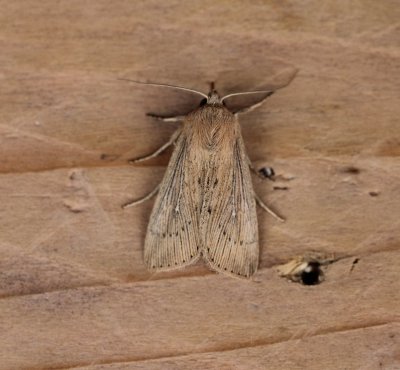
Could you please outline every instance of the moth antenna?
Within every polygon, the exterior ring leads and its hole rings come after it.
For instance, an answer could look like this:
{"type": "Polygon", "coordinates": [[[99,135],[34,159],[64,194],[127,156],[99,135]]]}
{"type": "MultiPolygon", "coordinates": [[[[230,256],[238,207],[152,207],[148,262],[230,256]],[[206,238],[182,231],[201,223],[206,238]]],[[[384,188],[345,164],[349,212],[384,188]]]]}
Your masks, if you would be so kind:
{"type": "Polygon", "coordinates": [[[244,95],[254,94],[261,93],[267,93],[271,94],[275,92],[275,90],[258,90],[256,91],[242,92],[229,94],[221,98],[221,102],[222,102],[226,99],[233,96],[244,95]]]}
{"type": "Polygon", "coordinates": [[[119,80],[126,81],[135,83],[139,84],[164,87],[172,88],[185,91],[192,92],[200,95],[204,97],[204,98],[208,98],[209,97],[205,94],[196,90],[179,86],[172,85],[166,84],[154,83],[148,82],[144,82],[128,79],[122,78],[117,79],[119,80]]]}
{"type": "Polygon", "coordinates": [[[285,87],[290,84],[290,82],[294,79],[297,74],[298,71],[296,70],[292,75],[288,81],[282,85],[278,87],[274,90],[259,90],[244,92],[235,93],[229,94],[221,98],[221,102],[226,99],[233,96],[244,95],[260,93],[269,93],[270,95],[274,93],[277,90],[285,87]]]}

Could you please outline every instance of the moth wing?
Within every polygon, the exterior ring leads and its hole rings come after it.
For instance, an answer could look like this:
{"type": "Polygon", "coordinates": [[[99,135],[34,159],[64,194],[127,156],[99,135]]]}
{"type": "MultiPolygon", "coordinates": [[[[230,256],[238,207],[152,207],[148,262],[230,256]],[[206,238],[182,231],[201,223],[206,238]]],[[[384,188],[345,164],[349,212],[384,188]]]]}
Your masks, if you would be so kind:
{"type": "Polygon", "coordinates": [[[144,251],[144,260],[146,264],[150,269],[161,270],[166,270],[175,268],[192,263],[199,257],[198,228],[198,217],[193,209],[194,199],[196,195],[194,190],[187,186],[189,180],[187,150],[188,143],[185,135],[181,134],[177,141],[175,149],[172,155],[164,177],[161,183],[159,192],[152,211],[146,235],[144,251]]]}
{"type": "Polygon", "coordinates": [[[239,136],[233,146],[233,151],[226,163],[217,163],[210,177],[210,194],[207,208],[202,213],[200,223],[205,226],[201,229],[204,242],[204,256],[212,269],[225,273],[247,277],[253,275],[257,269],[259,258],[258,229],[255,199],[247,157],[241,136],[239,136]]]}

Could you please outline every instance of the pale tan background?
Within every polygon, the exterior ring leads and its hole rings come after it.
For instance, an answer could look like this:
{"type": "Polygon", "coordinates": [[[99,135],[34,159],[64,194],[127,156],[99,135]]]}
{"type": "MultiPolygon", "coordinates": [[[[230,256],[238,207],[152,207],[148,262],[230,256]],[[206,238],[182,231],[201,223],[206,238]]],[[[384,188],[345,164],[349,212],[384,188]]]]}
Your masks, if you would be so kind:
{"type": "Polygon", "coordinates": [[[400,219],[400,142],[399,125],[400,7],[398,1],[206,1],[1,1],[0,6],[0,171],[0,369],[394,369],[400,368],[399,313],[400,219]],[[258,166],[272,165],[279,176],[277,183],[254,181],[256,190],[264,200],[288,219],[283,225],[260,211],[261,256],[260,269],[251,282],[217,275],[200,264],[177,272],[151,275],[142,264],[143,240],[152,202],[124,211],[119,206],[150,191],[161,180],[169,154],[137,167],[127,165],[127,159],[150,152],[166,141],[177,125],[156,122],[144,113],[185,113],[199,103],[196,96],[126,83],[116,79],[122,77],[178,84],[204,91],[213,79],[222,93],[279,84],[296,69],[299,73],[293,82],[270,98],[265,105],[240,119],[249,155],[258,166]],[[330,266],[324,283],[309,288],[278,277],[274,266],[311,250],[348,257],[330,266]],[[354,257],[360,260],[350,273],[354,257]],[[273,190],[276,185],[288,190],[273,190]]]}

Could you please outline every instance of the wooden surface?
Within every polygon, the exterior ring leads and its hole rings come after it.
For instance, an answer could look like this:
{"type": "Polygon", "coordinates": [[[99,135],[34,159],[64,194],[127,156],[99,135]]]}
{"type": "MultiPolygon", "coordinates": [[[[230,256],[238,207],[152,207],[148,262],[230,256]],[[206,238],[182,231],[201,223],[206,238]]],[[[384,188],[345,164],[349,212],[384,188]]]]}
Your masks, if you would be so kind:
{"type": "Polygon", "coordinates": [[[260,1],[256,2],[174,1],[0,1],[0,153],[0,369],[353,369],[400,369],[400,227],[399,34],[400,9],[397,1],[260,1]],[[261,268],[250,282],[214,274],[200,264],[172,273],[149,274],[142,262],[144,236],[152,202],[123,211],[120,204],[148,193],[162,178],[169,153],[140,166],[128,166],[127,159],[149,153],[167,140],[177,126],[145,117],[146,111],[163,114],[186,113],[198,104],[198,96],[163,89],[139,86],[116,80],[122,77],[175,84],[206,91],[208,82],[214,80],[221,94],[278,85],[297,69],[297,76],[288,87],[277,92],[263,107],[240,118],[249,155],[257,166],[271,165],[278,175],[275,183],[253,180],[258,194],[288,220],[282,225],[260,210],[261,268]],[[325,283],[311,287],[293,283],[278,276],[275,266],[312,250],[345,258],[327,267],[325,283]]]}

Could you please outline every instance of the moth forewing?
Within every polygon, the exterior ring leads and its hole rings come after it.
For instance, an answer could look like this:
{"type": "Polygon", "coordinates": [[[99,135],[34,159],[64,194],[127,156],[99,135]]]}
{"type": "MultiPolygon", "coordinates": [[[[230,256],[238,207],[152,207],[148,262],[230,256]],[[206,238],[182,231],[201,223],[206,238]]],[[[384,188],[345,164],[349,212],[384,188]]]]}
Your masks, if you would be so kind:
{"type": "Polygon", "coordinates": [[[213,162],[214,170],[211,170],[210,182],[213,186],[207,198],[207,205],[201,215],[202,223],[207,226],[202,229],[202,235],[204,239],[204,256],[212,269],[225,273],[246,277],[251,276],[257,270],[259,257],[258,232],[255,201],[249,168],[239,125],[236,117],[232,117],[230,121],[225,123],[226,127],[233,135],[226,134],[221,149],[216,148],[216,154],[213,162]]]}
{"type": "Polygon", "coordinates": [[[198,229],[198,215],[193,209],[194,205],[187,185],[189,174],[187,171],[188,165],[188,139],[184,131],[177,140],[176,145],[163,179],[160,185],[160,189],[154,206],[151,214],[146,235],[144,253],[144,260],[146,264],[150,269],[161,270],[171,269],[192,263],[200,256],[200,249],[198,229]]]}

